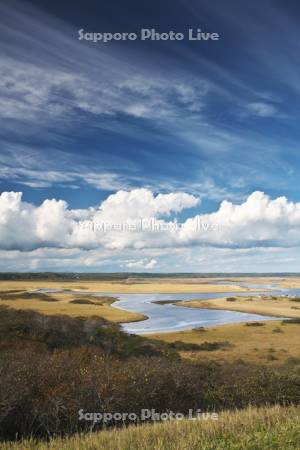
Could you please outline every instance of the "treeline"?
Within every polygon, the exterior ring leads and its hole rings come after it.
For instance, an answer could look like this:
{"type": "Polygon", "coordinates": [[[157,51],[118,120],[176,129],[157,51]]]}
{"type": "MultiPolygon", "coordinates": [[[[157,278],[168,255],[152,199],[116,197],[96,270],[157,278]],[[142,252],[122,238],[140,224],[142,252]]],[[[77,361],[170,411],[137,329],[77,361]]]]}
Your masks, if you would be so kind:
{"type": "Polygon", "coordinates": [[[59,280],[71,280],[92,281],[90,280],[99,281],[103,281],[124,280],[132,278],[138,279],[141,278],[180,278],[216,278],[220,277],[233,278],[241,276],[246,277],[284,277],[288,277],[299,276],[299,273],[148,273],[150,272],[142,273],[129,272],[115,273],[82,273],[60,272],[29,272],[25,273],[19,272],[0,272],[0,280],[59,280]]]}
{"type": "MultiPolygon", "coordinates": [[[[300,404],[300,363],[278,369],[261,368],[239,362],[235,364],[198,363],[180,359],[177,350],[181,348],[179,343],[172,346],[161,342],[123,333],[118,326],[98,318],[50,317],[27,311],[16,311],[6,308],[0,308],[0,439],[13,439],[31,436],[42,438],[90,430],[91,423],[78,420],[78,411],[122,413],[131,412],[139,416],[141,409],[154,409],[159,412],[187,413],[189,409],[211,412],[225,409],[242,408],[248,405],[300,404]]],[[[93,429],[101,428],[103,424],[99,423],[93,429]]],[[[201,347],[192,349],[201,351],[201,347]]]]}

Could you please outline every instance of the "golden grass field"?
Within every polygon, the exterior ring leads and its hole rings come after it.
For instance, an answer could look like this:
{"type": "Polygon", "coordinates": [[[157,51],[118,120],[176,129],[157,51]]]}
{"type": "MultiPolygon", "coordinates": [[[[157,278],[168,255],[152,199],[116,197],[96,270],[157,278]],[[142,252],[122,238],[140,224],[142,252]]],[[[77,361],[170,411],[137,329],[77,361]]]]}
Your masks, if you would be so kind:
{"type": "Polygon", "coordinates": [[[234,292],[241,292],[254,291],[253,289],[249,289],[238,286],[239,281],[244,281],[255,284],[259,283],[266,284],[277,283],[281,287],[300,288],[300,277],[292,277],[288,278],[280,277],[260,277],[208,278],[187,278],[183,277],[173,278],[172,277],[158,278],[130,278],[116,281],[80,280],[66,280],[62,281],[44,280],[27,280],[23,281],[10,280],[0,281],[0,290],[20,289],[29,290],[43,288],[60,288],[65,289],[95,291],[107,293],[185,293],[234,292]],[[213,281],[236,281],[236,285],[229,286],[213,285],[213,281]]]}
{"type": "Polygon", "coordinates": [[[300,300],[298,303],[296,300],[285,297],[259,296],[248,297],[236,296],[233,301],[230,301],[225,298],[221,298],[201,300],[186,301],[176,302],[177,305],[192,308],[226,310],[270,316],[283,317],[300,317],[300,300]]]}
{"type": "Polygon", "coordinates": [[[259,277],[244,277],[232,278],[228,280],[234,281],[232,280],[247,281],[252,282],[256,284],[258,283],[267,284],[278,283],[279,287],[286,288],[300,288],[300,277],[261,277],[257,276],[259,277]]]}
{"type": "Polygon", "coordinates": [[[218,420],[197,421],[185,420],[170,421],[161,423],[147,424],[136,426],[132,425],[126,428],[79,435],[64,439],[58,438],[46,442],[24,441],[20,443],[0,443],[0,450],[134,450],[262,450],[296,450],[300,448],[300,408],[275,406],[270,408],[249,408],[244,410],[220,413],[218,420]]]}
{"type": "Polygon", "coordinates": [[[18,299],[11,299],[12,295],[5,293],[3,289],[0,293],[0,305],[5,305],[17,309],[25,309],[37,311],[41,313],[49,315],[66,314],[73,317],[82,317],[97,316],[113,322],[122,323],[144,320],[146,317],[141,314],[129,312],[112,307],[111,304],[115,301],[114,297],[107,297],[96,298],[86,295],[70,293],[71,294],[61,293],[55,293],[47,295],[43,294],[35,294],[33,298],[26,298],[27,291],[22,291],[17,294],[18,299]],[[78,299],[94,303],[86,304],[77,304],[72,302],[78,299]]]}
{"type": "Polygon", "coordinates": [[[185,293],[234,292],[246,292],[252,290],[236,286],[223,286],[208,284],[216,279],[174,279],[170,278],[168,279],[138,279],[119,281],[81,281],[83,280],[61,281],[42,280],[34,281],[0,281],[0,291],[17,289],[32,290],[42,288],[54,288],[91,291],[113,294],[116,293],[185,293]]]}
{"type": "Polygon", "coordinates": [[[228,361],[232,362],[241,359],[247,362],[251,362],[266,365],[276,366],[285,363],[291,358],[300,358],[300,341],[299,337],[300,329],[300,324],[288,324],[282,325],[282,320],[262,322],[263,326],[248,326],[244,323],[225,325],[214,327],[210,327],[203,330],[199,329],[169,333],[152,334],[151,337],[169,342],[181,341],[183,342],[201,344],[205,342],[222,342],[227,341],[232,347],[211,351],[186,352],[181,355],[193,359],[223,361],[228,361]]]}

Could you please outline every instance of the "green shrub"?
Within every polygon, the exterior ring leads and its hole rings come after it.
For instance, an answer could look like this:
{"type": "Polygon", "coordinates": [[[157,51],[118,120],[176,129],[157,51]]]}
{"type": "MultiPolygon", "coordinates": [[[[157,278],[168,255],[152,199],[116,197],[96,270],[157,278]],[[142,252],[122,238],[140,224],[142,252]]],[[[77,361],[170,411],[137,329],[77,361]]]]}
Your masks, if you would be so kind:
{"type": "Polygon", "coordinates": [[[282,321],[282,325],[293,324],[300,324],[300,318],[289,318],[291,319],[286,319],[282,321]]]}
{"type": "Polygon", "coordinates": [[[228,341],[220,342],[205,342],[201,344],[191,343],[187,343],[180,341],[176,341],[169,344],[172,348],[174,348],[179,351],[212,351],[224,348],[229,348],[232,346],[228,341]]]}
{"type": "Polygon", "coordinates": [[[68,303],[77,304],[84,304],[95,305],[95,302],[92,301],[87,299],[73,299],[75,300],[72,300],[68,303]]]}
{"type": "Polygon", "coordinates": [[[276,327],[271,331],[274,333],[283,333],[283,331],[280,327],[276,327]]]}

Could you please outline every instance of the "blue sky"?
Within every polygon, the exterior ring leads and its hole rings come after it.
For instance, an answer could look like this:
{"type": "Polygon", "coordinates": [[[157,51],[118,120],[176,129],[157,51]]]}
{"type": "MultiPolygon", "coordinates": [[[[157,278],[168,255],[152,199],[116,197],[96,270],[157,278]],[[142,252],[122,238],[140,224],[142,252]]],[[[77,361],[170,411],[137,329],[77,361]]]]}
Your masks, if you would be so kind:
{"type": "MultiPolygon", "coordinates": [[[[23,192],[23,200],[37,209],[47,199],[64,200],[71,211],[101,207],[104,200],[120,191],[146,189],[157,195],[184,193],[198,199],[194,204],[167,211],[168,220],[184,221],[194,216],[215,213],[223,200],[241,206],[254,191],[262,191],[272,200],[284,196],[293,208],[298,212],[300,159],[299,154],[299,28],[300,4],[293,1],[207,1],[96,1],[48,1],[14,2],[0,5],[1,61],[0,96],[0,192],[23,192]],[[142,28],[154,28],[159,32],[177,31],[187,33],[188,27],[220,34],[220,40],[207,42],[177,41],[130,41],[99,43],[78,40],[78,29],[94,32],[138,32],[142,28]]],[[[162,244],[145,245],[141,255],[136,254],[131,245],[120,247],[117,256],[110,243],[86,246],[42,239],[28,249],[18,242],[2,246],[3,270],[7,267],[11,270],[126,270],[131,266],[143,270],[150,262],[151,270],[173,271],[169,254],[170,248],[162,237],[162,244]],[[45,254],[56,250],[69,254],[64,263],[62,257],[52,259],[45,254]],[[32,267],[27,264],[34,259],[32,267]]],[[[250,244],[235,243],[231,238],[221,245],[219,239],[173,243],[172,250],[177,252],[176,270],[207,271],[226,269],[226,260],[234,259],[228,270],[255,270],[263,252],[265,263],[259,270],[268,271],[299,270],[298,242],[295,238],[298,222],[295,213],[291,240],[282,244],[279,236],[283,221],[270,240],[260,235],[250,244]],[[215,253],[222,246],[231,254],[222,255],[217,267],[215,253]],[[253,254],[245,257],[241,266],[241,254],[249,246],[253,254]],[[275,263],[269,249],[280,255],[275,263]]],[[[2,236],[7,238],[6,221],[2,236]]]]}

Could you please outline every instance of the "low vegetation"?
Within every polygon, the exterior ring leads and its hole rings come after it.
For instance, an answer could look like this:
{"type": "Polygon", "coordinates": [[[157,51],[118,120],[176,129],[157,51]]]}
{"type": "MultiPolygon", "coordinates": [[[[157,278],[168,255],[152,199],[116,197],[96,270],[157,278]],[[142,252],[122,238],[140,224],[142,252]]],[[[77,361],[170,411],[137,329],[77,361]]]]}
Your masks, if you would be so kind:
{"type": "Polygon", "coordinates": [[[254,322],[231,324],[214,327],[201,328],[201,327],[190,330],[151,335],[152,338],[158,339],[170,343],[174,343],[180,341],[186,344],[196,344],[201,345],[210,342],[222,343],[227,342],[229,345],[218,348],[211,352],[205,351],[202,346],[202,351],[193,351],[192,347],[188,350],[177,350],[186,358],[203,361],[210,360],[218,362],[229,362],[234,363],[237,361],[242,360],[246,363],[271,366],[278,366],[286,364],[290,358],[300,358],[299,323],[292,320],[284,323],[281,319],[276,321],[254,322]],[[275,352],[275,358],[270,359],[267,355],[269,348],[273,348],[275,352]]]}
{"type": "Polygon", "coordinates": [[[183,420],[135,426],[96,433],[90,433],[86,435],[76,435],[70,438],[60,439],[50,439],[49,443],[37,442],[32,440],[13,445],[5,443],[0,444],[1,450],[9,450],[13,448],[17,450],[96,450],[215,450],[294,450],[300,448],[300,410],[295,407],[284,408],[276,406],[269,408],[250,408],[236,412],[221,412],[218,421],[197,421],[183,420]]]}
{"type": "Polygon", "coordinates": [[[206,341],[200,344],[192,343],[187,343],[180,341],[170,342],[170,347],[175,349],[179,351],[214,351],[220,349],[229,348],[232,346],[228,341],[222,342],[219,341],[215,342],[208,342],[206,341]]]}
{"type": "Polygon", "coordinates": [[[250,327],[258,327],[265,326],[265,323],[263,322],[246,322],[245,326],[250,327]]]}
{"type": "Polygon", "coordinates": [[[287,319],[282,321],[282,325],[293,324],[300,324],[300,318],[290,318],[292,319],[287,319]]]}
{"type": "Polygon", "coordinates": [[[166,351],[172,348],[165,343],[158,341],[145,339],[137,335],[132,335],[122,332],[119,325],[98,317],[93,316],[86,318],[81,317],[73,318],[61,315],[53,316],[46,316],[33,311],[25,310],[16,310],[4,306],[0,306],[0,350],[4,351],[14,345],[14,349],[33,346],[33,351],[37,348],[45,348],[53,350],[77,348],[81,346],[94,346],[112,355],[123,357],[143,355],[161,355],[166,351]]]}
{"type": "Polygon", "coordinates": [[[47,294],[39,292],[30,292],[19,290],[11,290],[9,291],[1,291],[0,294],[0,300],[3,301],[7,301],[26,300],[30,300],[49,301],[57,301],[57,299],[47,294]]]}
{"type": "Polygon", "coordinates": [[[96,305],[96,303],[88,299],[76,299],[72,300],[68,303],[75,304],[87,304],[96,305]]]}
{"type": "MultiPolygon", "coordinates": [[[[267,368],[241,362],[219,364],[207,361],[194,361],[180,358],[179,352],[186,346],[180,342],[174,345],[158,340],[125,334],[118,326],[97,317],[85,318],[72,318],[65,316],[46,316],[30,311],[18,311],[2,306],[0,313],[0,437],[6,439],[24,438],[28,437],[41,438],[90,431],[90,423],[78,421],[78,411],[103,412],[132,412],[138,415],[143,408],[154,409],[158,412],[172,411],[187,414],[188,410],[219,411],[226,409],[244,408],[251,404],[259,406],[280,404],[289,405],[300,405],[300,365],[296,360],[281,368],[267,368]]],[[[227,347],[227,343],[210,343],[206,340],[206,351],[214,354],[214,347],[227,347]]],[[[193,350],[200,354],[203,348],[193,345],[193,350]]],[[[101,429],[103,424],[99,423],[94,430],[101,429]]],[[[269,348],[268,355],[273,354],[269,348]]]]}
{"type": "Polygon", "coordinates": [[[276,297],[223,299],[226,309],[239,308],[242,302],[245,308],[257,308],[258,300],[260,306],[291,311],[291,315],[282,314],[281,321],[252,322],[219,327],[199,328],[194,330],[143,337],[124,333],[116,322],[140,320],[144,317],[111,307],[116,298],[105,294],[101,297],[93,297],[89,291],[114,292],[132,292],[173,292],[198,290],[200,283],[204,293],[209,285],[204,281],[184,279],[179,283],[174,279],[157,279],[152,285],[146,277],[137,281],[127,277],[100,279],[91,277],[89,281],[75,275],[68,280],[49,276],[43,281],[34,276],[23,283],[12,281],[0,290],[0,441],[0,449],[62,450],[66,449],[149,450],[230,450],[291,449],[300,448],[299,427],[300,383],[300,357],[299,329],[300,317],[296,299],[280,299],[276,297]],[[132,412],[138,414],[145,408],[161,412],[171,411],[186,414],[189,409],[220,413],[220,421],[191,421],[185,420],[151,424],[133,424],[128,420],[105,425],[100,422],[91,427],[91,423],[78,420],[78,411],[103,412],[132,412]],[[69,292],[48,294],[33,292],[40,287],[62,287],[69,292]]]}

